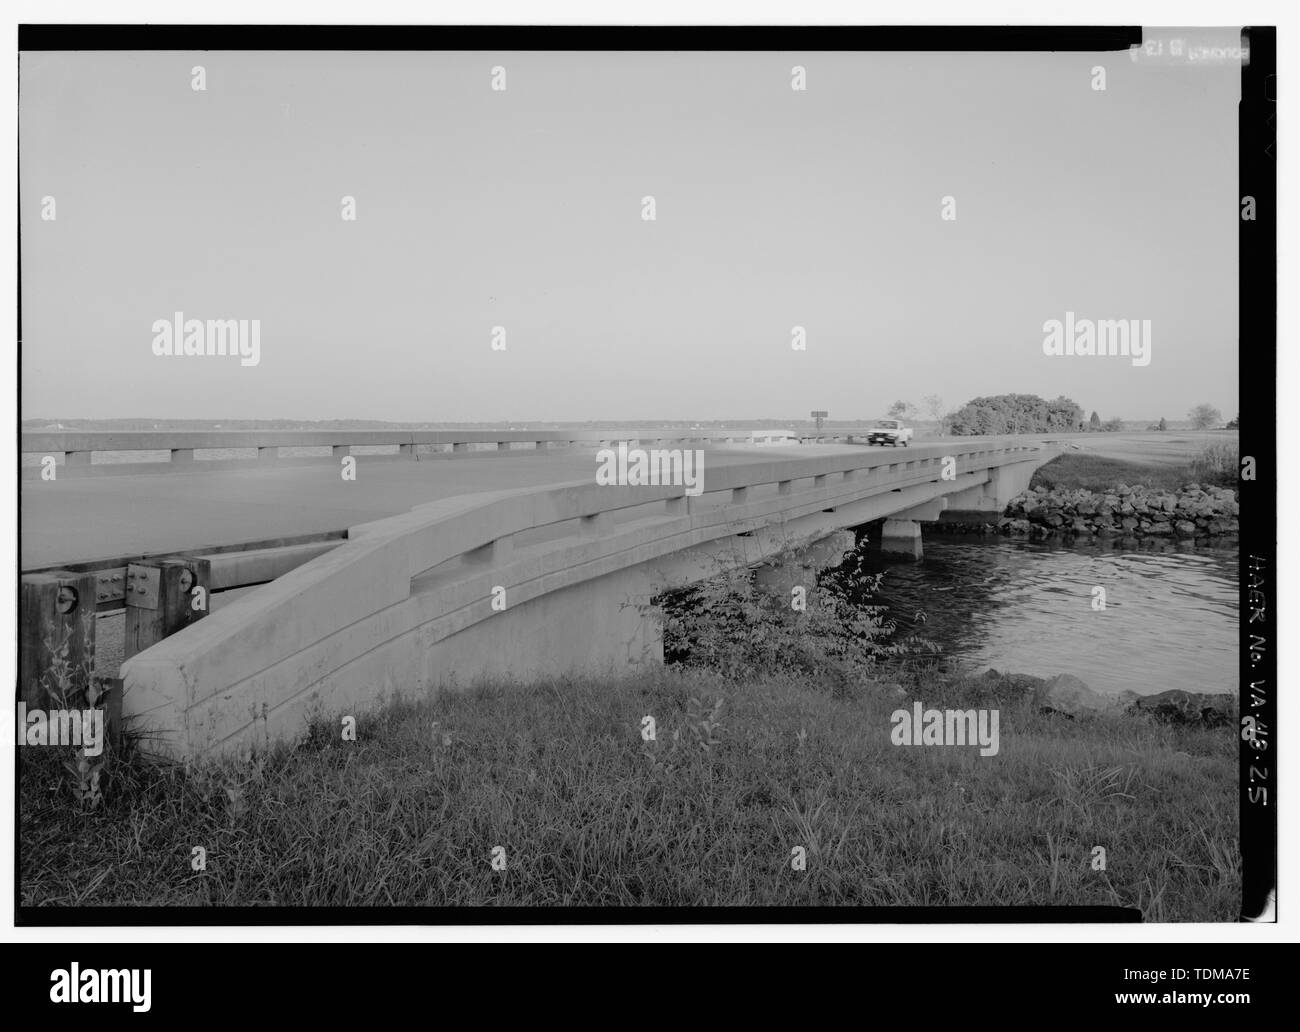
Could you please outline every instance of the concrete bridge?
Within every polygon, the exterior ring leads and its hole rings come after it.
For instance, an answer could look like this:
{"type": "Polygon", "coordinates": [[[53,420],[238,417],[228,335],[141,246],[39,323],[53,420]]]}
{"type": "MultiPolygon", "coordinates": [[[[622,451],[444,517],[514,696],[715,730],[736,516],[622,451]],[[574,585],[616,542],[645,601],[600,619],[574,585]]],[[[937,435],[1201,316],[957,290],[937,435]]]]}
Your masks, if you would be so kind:
{"type": "MultiPolygon", "coordinates": [[[[963,438],[903,449],[795,445],[780,432],[609,431],[438,432],[435,441],[402,431],[394,441],[341,431],[285,434],[23,435],[23,453],[77,455],[95,451],[166,451],[168,475],[75,474],[94,463],[71,459],[52,482],[23,481],[24,535],[36,535],[33,565],[24,539],[24,622],[70,629],[76,612],[50,613],[73,585],[99,609],[125,604],[140,646],[122,665],[122,713],[147,733],[151,751],[186,759],[254,751],[300,733],[312,714],[356,713],[395,693],[425,691],[493,676],[528,678],[577,672],[612,672],[663,659],[659,627],[644,607],[655,594],[708,577],[724,563],[754,563],[843,529],[883,519],[883,547],[920,556],[920,521],[935,519],[945,507],[999,511],[1056,452],[1037,440],[963,438]],[[648,448],[707,448],[701,493],[693,495],[682,485],[598,486],[592,448],[621,442],[648,448]],[[280,532],[297,511],[338,490],[386,515],[293,538],[280,532]],[[237,542],[204,539],[215,530],[212,513],[185,499],[211,497],[209,485],[223,477],[234,507],[252,503],[265,533],[237,542]],[[72,519],[91,531],[106,511],[118,513],[118,529],[97,535],[99,555],[51,557],[71,545],[57,515],[76,498],[72,519]],[[144,532],[161,532],[169,543],[147,555],[116,548],[114,534],[137,534],[120,516],[125,510],[151,514],[144,532]],[[398,449],[389,456],[364,457],[357,483],[340,480],[339,459],[360,444],[398,449]],[[257,457],[207,472],[194,450],[253,448],[257,457]],[[183,604],[194,586],[239,596],[196,615],[183,604]],[[298,464],[263,453],[263,448],[328,447],[327,457],[298,464]],[[446,462],[417,462],[421,446],[436,446],[446,462]]],[[[37,667],[39,646],[22,652],[37,667]]],[[[247,515],[232,533],[247,533],[247,515]]]]}

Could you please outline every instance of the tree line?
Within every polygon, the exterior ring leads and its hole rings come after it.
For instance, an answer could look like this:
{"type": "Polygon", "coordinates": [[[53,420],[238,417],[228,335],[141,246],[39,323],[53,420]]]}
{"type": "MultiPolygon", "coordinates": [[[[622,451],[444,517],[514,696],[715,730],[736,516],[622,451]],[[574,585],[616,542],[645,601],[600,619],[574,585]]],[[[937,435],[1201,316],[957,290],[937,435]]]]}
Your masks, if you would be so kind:
{"type": "MultiPolygon", "coordinates": [[[[926,413],[937,422],[942,433],[952,435],[992,435],[1047,432],[1058,433],[1087,431],[1106,432],[1123,431],[1125,422],[1117,417],[1103,421],[1095,410],[1087,418],[1077,402],[1063,396],[1050,400],[1027,394],[1006,394],[972,399],[956,411],[945,413],[942,397],[930,394],[923,398],[926,413]]],[[[1194,429],[1203,430],[1224,424],[1220,411],[1207,403],[1201,403],[1188,412],[1188,419],[1194,429]]],[[[913,420],[921,413],[917,406],[899,399],[888,410],[887,415],[893,419],[913,420]]],[[[1159,421],[1148,426],[1148,430],[1164,431],[1169,427],[1162,416],[1159,421]]],[[[1238,417],[1227,424],[1228,430],[1238,427],[1238,417]]]]}

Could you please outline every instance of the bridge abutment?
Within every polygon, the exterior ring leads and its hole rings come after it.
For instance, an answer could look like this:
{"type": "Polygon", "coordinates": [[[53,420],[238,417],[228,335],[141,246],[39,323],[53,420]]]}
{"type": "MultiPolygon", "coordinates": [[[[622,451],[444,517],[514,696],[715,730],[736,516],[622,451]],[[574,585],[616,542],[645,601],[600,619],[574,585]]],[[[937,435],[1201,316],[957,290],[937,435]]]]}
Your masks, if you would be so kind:
{"type": "Polygon", "coordinates": [[[951,493],[948,497],[948,507],[954,509],[1000,513],[1012,499],[1026,490],[1035,472],[1044,460],[1040,457],[1030,461],[1013,463],[987,469],[987,480],[983,483],[963,491],[951,493]]]}
{"type": "Polygon", "coordinates": [[[788,597],[796,586],[810,588],[815,582],[817,573],[838,565],[844,554],[854,550],[856,543],[855,535],[851,531],[840,530],[812,543],[797,554],[788,551],[759,567],[755,573],[755,583],[764,590],[788,597]]]}

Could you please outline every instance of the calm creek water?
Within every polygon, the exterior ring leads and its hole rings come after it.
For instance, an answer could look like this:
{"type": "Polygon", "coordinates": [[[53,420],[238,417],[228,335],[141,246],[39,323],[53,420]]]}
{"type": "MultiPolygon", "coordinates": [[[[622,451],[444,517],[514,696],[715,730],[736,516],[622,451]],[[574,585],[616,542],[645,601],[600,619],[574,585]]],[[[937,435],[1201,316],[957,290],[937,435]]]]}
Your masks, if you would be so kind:
{"type": "Polygon", "coordinates": [[[1117,693],[1129,689],[1145,695],[1173,688],[1208,692],[1235,691],[1237,676],[1237,550],[1231,549],[1166,550],[949,537],[926,537],[921,562],[883,557],[876,546],[861,545],[849,563],[859,563],[864,572],[884,572],[884,580],[873,604],[886,605],[902,633],[923,637],[941,646],[943,653],[974,671],[991,666],[1001,671],[1047,676],[1070,672],[1100,692],[1117,693]],[[1106,611],[1092,609],[1094,586],[1106,588],[1106,611]]]}

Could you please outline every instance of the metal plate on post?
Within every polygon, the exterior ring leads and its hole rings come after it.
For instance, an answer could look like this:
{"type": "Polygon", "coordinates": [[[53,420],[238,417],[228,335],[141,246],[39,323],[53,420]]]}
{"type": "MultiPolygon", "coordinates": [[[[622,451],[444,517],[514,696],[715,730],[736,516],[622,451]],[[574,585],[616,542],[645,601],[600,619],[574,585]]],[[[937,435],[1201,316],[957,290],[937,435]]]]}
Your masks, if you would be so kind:
{"type": "Polygon", "coordinates": [[[155,609],[159,608],[161,571],[158,567],[133,564],[127,566],[125,602],[127,606],[135,608],[155,609]]]}
{"type": "Polygon", "coordinates": [[[125,568],[114,568],[96,572],[96,604],[104,604],[122,600],[125,596],[125,568]]]}

